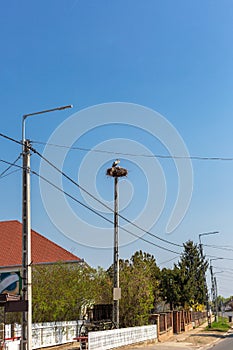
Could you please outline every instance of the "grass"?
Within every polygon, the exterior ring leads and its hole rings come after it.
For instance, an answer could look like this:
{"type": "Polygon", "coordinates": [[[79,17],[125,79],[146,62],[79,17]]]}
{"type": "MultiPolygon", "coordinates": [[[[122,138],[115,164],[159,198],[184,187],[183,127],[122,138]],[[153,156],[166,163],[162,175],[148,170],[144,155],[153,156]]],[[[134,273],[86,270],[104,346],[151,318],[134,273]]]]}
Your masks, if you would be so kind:
{"type": "Polygon", "coordinates": [[[206,329],[207,330],[214,331],[212,330],[217,331],[224,332],[228,331],[231,327],[231,325],[229,323],[227,318],[225,317],[219,317],[218,320],[218,322],[212,322],[211,327],[207,326],[206,329]]]}

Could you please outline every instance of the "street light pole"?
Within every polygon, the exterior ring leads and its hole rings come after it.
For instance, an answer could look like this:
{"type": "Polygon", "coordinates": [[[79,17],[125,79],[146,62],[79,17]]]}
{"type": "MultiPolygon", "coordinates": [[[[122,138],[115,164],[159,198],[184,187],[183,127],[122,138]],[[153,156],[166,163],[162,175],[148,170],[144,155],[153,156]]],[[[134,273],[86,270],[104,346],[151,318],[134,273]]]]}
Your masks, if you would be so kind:
{"type": "MultiPolygon", "coordinates": [[[[215,275],[214,280],[215,296],[216,297],[215,302],[216,315],[215,316],[215,321],[218,322],[218,310],[219,312],[218,307],[219,307],[218,300],[218,295],[217,280],[215,275]]],[[[223,271],[218,271],[220,272],[215,272],[215,274],[225,272],[223,271]]]]}
{"type": "Polygon", "coordinates": [[[199,241],[200,251],[203,258],[203,246],[201,242],[201,236],[210,235],[216,234],[220,232],[218,231],[210,231],[212,232],[208,232],[200,233],[199,236],[199,241]]]}
{"type": "MultiPolygon", "coordinates": [[[[206,304],[207,314],[208,322],[208,326],[211,327],[211,318],[209,304],[208,288],[206,278],[205,272],[203,270],[204,285],[206,296],[206,304]]],[[[212,232],[208,232],[200,233],[199,236],[199,243],[200,251],[202,259],[204,258],[203,250],[203,246],[201,241],[201,237],[206,235],[210,235],[220,233],[217,231],[210,231],[212,232]]]]}
{"type": "MultiPolygon", "coordinates": [[[[219,257],[217,258],[210,259],[210,266],[211,282],[212,302],[214,303],[215,307],[215,320],[216,322],[218,318],[217,303],[217,282],[215,281],[216,277],[215,279],[213,271],[212,261],[222,259],[224,258],[219,257]]],[[[218,273],[217,271],[216,273],[218,273]]]]}
{"type": "Polygon", "coordinates": [[[113,163],[111,168],[107,169],[106,175],[114,177],[114,241],[113,264],[113,313],[112,318],[113,322],[118,329],[119,327],[119,301],[121,297],[121,292],[119,284],[119,250],[118,219],[118,178],[126,176],[128,172],[126,169],[122,168],[118,165],[120,162],[119,158],[113,162],[113,163]]]}
{"type": "Polygon", "coordinates": [[[217,301],[218,296],[217,285],[217,281],[216,277],[214,277],[214,281],[215,293],[215,298],[216,296],[215,301],[215,308],[216,310],[215,321],[218,322],[218,299],[217,301]]]}
{"type": "Polygon", "coordinates": [[[23,161],[22,198],[22,300],[27,301],[27,311],[24,311],[22,315],[22,329],[21,346],[21,350],[31,349],[31,342],[32,336],[31,332],[32,316],[32,301],[31,270],[31,224],[30,201],[30,142],[27,140],[23,140],[23,161]]]}
{"type": "Polygon", "coordinates": [[[31,350],[32,348],[32,292],[31,251],[31,216],[30,193],[30,147],[31,149],[30,141],[25,139],[25,124],[26,120],[29,116],[33,116],[45,113],[72,108],[72,104],[67,106],[64,106],[23,115],[22,122],[22,153],[23,159],[22,182],[22,300],[27,301],[27,311],[22,312],[21,350],[31,350]]]}

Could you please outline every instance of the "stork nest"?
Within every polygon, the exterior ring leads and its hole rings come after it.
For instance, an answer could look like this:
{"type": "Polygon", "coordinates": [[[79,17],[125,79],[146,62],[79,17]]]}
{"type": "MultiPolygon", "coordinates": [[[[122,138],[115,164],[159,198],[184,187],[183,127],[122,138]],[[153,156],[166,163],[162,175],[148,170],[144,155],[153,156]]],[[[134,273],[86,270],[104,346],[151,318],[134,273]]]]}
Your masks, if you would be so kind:
{"type": "Polygon", "coordinates": [[[124,168],[122,168],[118,166],[119,167],[116,167],[108,168],[106,172],[106,175],[114,177],[122,177],[127,176],[128,172],[128,170],[124,168]]]}

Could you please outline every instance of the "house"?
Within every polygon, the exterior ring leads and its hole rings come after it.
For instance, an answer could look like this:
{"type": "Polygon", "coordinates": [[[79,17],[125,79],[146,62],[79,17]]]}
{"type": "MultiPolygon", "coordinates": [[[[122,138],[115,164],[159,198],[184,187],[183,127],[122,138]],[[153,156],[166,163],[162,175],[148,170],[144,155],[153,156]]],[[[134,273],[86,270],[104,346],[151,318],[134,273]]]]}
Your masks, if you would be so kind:
{"type": "MultiPolygon", "coordinates": [[[[14,220],[12,221],[4,221],[0,222],[0,293],[7,291],[8,292],[14,292],[14,288],[18,288],[19,273],[22,266],[22,224],[18,221],[14,220]],[[8,282],[12,282],[11,286],[8,282]]],[[[48,239],[35,231],[31,229],[31,251],[32,263],[33,265],[48,264],[53,264],[58,262],[69,263],[83,263],[83,260],[48,239]]]]}

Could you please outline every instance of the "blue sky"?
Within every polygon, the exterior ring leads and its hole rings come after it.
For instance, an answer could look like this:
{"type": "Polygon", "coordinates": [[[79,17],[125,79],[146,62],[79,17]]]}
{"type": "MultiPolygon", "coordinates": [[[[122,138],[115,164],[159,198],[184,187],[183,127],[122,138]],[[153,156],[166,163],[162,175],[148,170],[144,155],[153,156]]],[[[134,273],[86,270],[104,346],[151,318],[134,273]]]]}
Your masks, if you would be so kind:
{"type": "MultiPolygon", "coordinates": [[[[191,156],[233,158],[232,144],[233,78],[233,5],[231,0],[206,1],[168,0],[109,0],[67,0],[45,1],[36,2],[25,1],[20,3],[16,1],[1,3],[0,39],[1,43],[0,70],[1,132],[19,140],[21,139],[21,122],[23,114],[73,103],[74,109],[33,118],[27,119],[27,137],[34,141],[46,142],[55,130],[74,113],[101,103],[120,102],[141,105],[160,113],[180,134],[191,156]]],[[[178,179],[173,159],[157,159],[155,174],[155,186],[158,172],[163,171],[166,182],[166,198],[161,215],[150,231],[162,238],[181,244],[189,239],[198,242],[198,233],[218,230],[221,234],[203,237],[203,243],[233,249],[232,238],[232,218],[233,190],[232,185],[233,161],[215,160],[193,160],[193,193],[189,208],[181,224],[170,234],[166,233],[166,226],[176,199],[178,179]]],[[[36,230],[84,259],[93,266],[108,267],[112,261],[112,250],[86,246],[69,239],[58,230],[45,211],[41,198],[38,177],[32,176],[32,227],[36,230]]],[[[154,154],[169,155],[167,148],[143,130],[124,125],[112,124],[89,130],[72,145],[89,149],[97,146],[104,151],[109,150],[109,144],[100,144],[115,137],[133,140],[147,148],[154,154]]],[[[121,164],[129,170],[128,180],[120,182],[120,195],[122,206],[126,205],[122,213],[133,221],[140,211],[141,203],[146,201],[147,176],[142,176],[146,160],[119,155],[122,160],[121,164]],[[127,199],[132,196],[131,204],[127,205],[127,199]],[[140,169],[139,160],[143,162],[140,169]]],[[[103,153],[101,160],[96,154],[95,160],[102,162],[95,175],[88,159],[88,152],[73,150],[67,154],[63,170],[77,181],[82,162],[86,156],[86,179],[92,181],[102,199],[111,202],[112,190],[112,181],[104,175],[106,167],[111,165],[111,160],[116,158],[116,154],[103,153]]],[[[21,219],[21,173],[17,172],[1,179],[1,220],[21,219]]],[[[120,248],[120,257],[129,258],[136,250],[141,249],[154,255],[161,266],[172,266],[173,261],[163,264],[176,256],[150,244],[138,240],[120,248]]],[[[233,260],[215,260],[215,272],[226,271],[217,275],[219,283],[219,293],[226,296],[233,294],[233,280],[229,277],[233,260]]],[[[20,152],[20,146],[0,138],[1,160],[14,161],[20,152]]],[[[67,199],[76,214],[93,225],[103,225],[102,221],[67,199]]],[[[231,259],[232,251],[204,247],[206,255],[231,259]]],[[[64,189],[83,200],[79,190],[64,180],[64,189]]],[[[162,187],[157,184],[154,206],[147,209],[148,221],[157,209],[156,199],[162,187]]],[[[31,161],[33,170],[39,171],[40,158],[34,154],[31,161]]],[[[171,249],[178,250],[145,234],[144,238],[171,249]]],[[[38,151],[43,152],[44,145],[33,143],[38,151]]],[[[139,154],[139,149],[131,144],[133,153],[139,154]]],[[[116,143],[112,152],[119,152],[116,143]]],[[[7,167],[1,163],[0,172],[7,167]]],[[[88,121],[91,128],[93,114],[88,121]]],[[[60,145],[65,141],[61,134],[60,145]]],[[[83,118],[80,128],[85,128],[83,118]]],[[[85,188],[85,176],[81,179],[85,188]]],[[[105,228],[112,225],[104,223],[105,228]]],[[[106,213],[110,219],[112,214],[106,213]]]]}

